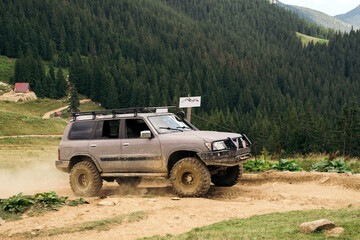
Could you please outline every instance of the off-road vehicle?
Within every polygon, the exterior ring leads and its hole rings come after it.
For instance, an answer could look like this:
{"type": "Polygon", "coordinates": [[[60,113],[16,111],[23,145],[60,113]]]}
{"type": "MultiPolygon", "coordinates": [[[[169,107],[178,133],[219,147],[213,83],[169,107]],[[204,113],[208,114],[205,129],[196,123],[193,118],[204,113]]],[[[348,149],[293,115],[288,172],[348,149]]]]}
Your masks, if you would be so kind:
{"type": "Polygon", "coordinates": [[[202,196],[208,192],[211,182],[217,186],[232,186],[239,182],[242,172],[242,164],[250,155],[250,140],[243,134],[199,130],[184,118],[184,112],[179,113],[179,117],[172,113],[168,113],[166,108],[130,108],[88,112],[80,112],[73,115],[66,128],[59,146],[56,166],[58,170],[70,173],[70,184],[74,193],[79,196],[95,196],[99,194],[102,187],[102,181],[116,181],[121,185],[126,184],[134,186],[138,185],[143,177],[164,177],[169,179],[175,193],[182,197],[191,197],[202,196]]]}

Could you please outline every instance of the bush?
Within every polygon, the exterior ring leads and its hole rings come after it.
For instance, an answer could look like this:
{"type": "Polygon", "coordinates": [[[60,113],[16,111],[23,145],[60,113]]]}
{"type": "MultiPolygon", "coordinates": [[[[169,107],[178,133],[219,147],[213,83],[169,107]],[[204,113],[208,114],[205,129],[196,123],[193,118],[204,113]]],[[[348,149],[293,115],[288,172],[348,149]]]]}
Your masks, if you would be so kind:
{"type": "Polygon", "coordinates": [[[297,164],[296,164],[295,160],[292,160],[290,161],[286,159],[281,159],[278,164],[273,164],[271,168],[275,170],[282,171],[302,171],[302,168],[297,164]]]}
{"type": "Polygon", "coordinates": [[[68,197],[65,197],[59,196],[53,191],[49,192],[39,193],[36,193],[34,197],[37,203],[38,207],[45,208],[50,208],[54,210],[57,210],[57,207],[60,207],[65,205],[68,197]]]}
{"type": "Polygon", "coordinates": [[[324,162],[319,162],[312,165],[312,169],[313,171],[322,172],[326,172],[341,173],[350,172],[352,171],[351,167],[347,165],[344,161],[340,159],[341,160],[336,161],[332,160],[328,160],[324,162]]]}
{"type": "Polygon", "coordinates": [[[66,205],[72,206],[76,206],[80,204],[84,204],[89,203],[81,198],[74,200],[67,201],[68,197],[59,196],[53,191],[51,192],[38,193],[33,196],[24,196],[20,193],[11,197],[7,199],[0,199],[0,216],[4,219],[18,219],[22,214],[28,210],[30,211],[28,214],[29,216],[38,215],[45,211],[54,210],[59,210],[56,208],[66,205]]]}
{"type": "Polygon", "coordinates": [[[12,213],[23,213],[31,207],[34,203],[34,199],[30,196],[23,196],[22,193],[17,194],[19,195],[15,195],[7,199],[4,199],[0,202],[2,206],[4,211],[12,213]]]}
{"type": "Polygon", "coordinates": [[[249,172],[261,172],[266,171],[271,169],[271,165],[268,161],[260,160],[254,159],[256,160],[249,160],[243,164],[244,169],[249,172]]]}

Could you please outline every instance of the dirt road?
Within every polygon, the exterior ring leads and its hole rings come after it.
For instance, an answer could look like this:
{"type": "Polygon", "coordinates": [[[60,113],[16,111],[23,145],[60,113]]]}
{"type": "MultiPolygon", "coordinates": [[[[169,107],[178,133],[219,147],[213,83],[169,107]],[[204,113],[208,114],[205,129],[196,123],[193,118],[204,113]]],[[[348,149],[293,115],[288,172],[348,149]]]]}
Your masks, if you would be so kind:
{"type": "MultiPolygon", "coordinates": [[[[43,115],[42,119],[46,119],[50,118],[50,116],[56,112],[61,111],[69,107],[67,106],[63,106],[65,107],[61,107],[59,108],[48,112],[43,115]]],[[[90,99],[84,99],[79,101],[81,102],[79,103],[83,103],[91,101],[90,99]]]]}
{"type": "MultiPolygon", "coordinates": [[[[212,186],[209,192],[205,198],[184,198],[177,200],[173,200],[174,196],[166,180],[156,180],[145,179],[136,189],[122,189],[115,183],[104,183],[102,194],[117,205],[113,206],[102,206],[96,205],[103,199],[97,198],[88,198],[89,204],[76,207],[64,207],[56,212],[50,212],[38,217],[26,217],[18,221],[5,223],[0,227],[0,231],[10,234],[39,231],[46,231],[89,221],[112,218],[118,215],[141,211],[146,212],[146,217],[135,221],[125,221],[118,225],[112,225],[108,231],[100,231],[94,230],[43,237],[37,239],[134,239],[147,236],[173,234],[179,234],[197,227],[208,225],[219,221],[237,218],[247,218],[254,215],[276,212],[325,208],[326,209],[335,209],[351,206],[360,207],[360,175],[342,174],[271,172],[258,175],[252,174],[245,174],[241,183],[229,188],[217,187],[212,186]]],[[[58,173],[49,179],[51,173],[47,172],[48,184],[44,182],[39,185],[26,188],[26,193],[54,190],[60,195],[65,195],[75,198],[68,185],[66,174],[58,173]]],[[[31,178],[35,181],[41,180],[41,175],[38,179],[31,178]]]]}

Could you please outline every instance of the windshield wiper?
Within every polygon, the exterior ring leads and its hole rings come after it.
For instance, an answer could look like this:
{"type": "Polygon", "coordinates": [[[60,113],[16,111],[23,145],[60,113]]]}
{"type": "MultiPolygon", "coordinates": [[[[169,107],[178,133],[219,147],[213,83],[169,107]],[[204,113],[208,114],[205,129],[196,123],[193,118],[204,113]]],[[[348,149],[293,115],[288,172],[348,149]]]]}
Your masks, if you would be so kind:
{"type": "Polygon", "coordinates": [[[177,127],[178,130],[179,128],[182,129],[192,129],[186,126],[181,126],[183,127],[177,127]]]}
{"type": "Polygon", "coordinates": [[[177,128],[165,127],[159,127],[159,129],[163,129],[170,130],[180,131],[183,132],[183,130],[177,128]]]}

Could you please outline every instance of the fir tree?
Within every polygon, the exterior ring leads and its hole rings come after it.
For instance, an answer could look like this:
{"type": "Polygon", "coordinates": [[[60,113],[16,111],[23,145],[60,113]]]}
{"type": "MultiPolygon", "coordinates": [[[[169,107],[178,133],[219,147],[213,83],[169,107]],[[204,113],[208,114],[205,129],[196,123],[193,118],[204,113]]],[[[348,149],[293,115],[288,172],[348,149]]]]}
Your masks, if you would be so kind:
{"type": "Polygon", "coordinates": [[[74,113],[75,112],[79,112],[79,108],[80,104],[78,93],[76,87],[74,85],[70,85],[70,94],[69,103],[68,112],[74,113]]]}

